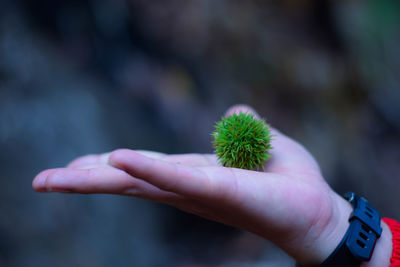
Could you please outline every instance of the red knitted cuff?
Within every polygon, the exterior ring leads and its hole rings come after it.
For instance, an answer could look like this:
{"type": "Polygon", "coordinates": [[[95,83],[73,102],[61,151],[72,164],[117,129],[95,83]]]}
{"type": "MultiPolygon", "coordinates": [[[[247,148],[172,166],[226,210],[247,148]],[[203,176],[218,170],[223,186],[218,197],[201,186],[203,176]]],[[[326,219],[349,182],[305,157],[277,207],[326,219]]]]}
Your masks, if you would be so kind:
{"type": "Polygon", "coordinates": [[[388,218],[383,218],[382,220],[388,225],[391,231],[392,235],[392,240],[393,246],[391,260],[390,259],[391,264],[390,267],[400,267],[400,223],[392,219],[388,218]]]}

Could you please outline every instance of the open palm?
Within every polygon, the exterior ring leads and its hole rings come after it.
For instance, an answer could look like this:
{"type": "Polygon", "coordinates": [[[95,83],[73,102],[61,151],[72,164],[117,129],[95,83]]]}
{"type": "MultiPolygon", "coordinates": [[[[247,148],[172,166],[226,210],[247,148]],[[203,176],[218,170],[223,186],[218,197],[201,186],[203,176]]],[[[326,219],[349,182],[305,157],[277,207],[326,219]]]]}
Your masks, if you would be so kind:
{"type": "MultiPolygon", "coordinates": [[[[101,193],[127,195],[169,204],[185,211],[213,220],[241,228],[253,232],[274,242],[299,261],[305,263],[317,263],[322,261],[334,248],[341,238],[340,232],[345,232],[347,226],[341,226],[338,222],[348,215],[351,209],[325,182],[313,157],[301,145],[279,132],[274,130],[272,158],[265,166],[265,172],[261,172],[222,167],[213,154],[196,154],[168,155],[156,152],[121,149],[103,155],[90,155],[76,159],[65,168],[46,170],[37,175],[33,183],[33,188],[38,192],[101,193]]],[[[243,111],[254,113],[249,107],[238,106],[231,109],[228,113],[243,111]]]]}

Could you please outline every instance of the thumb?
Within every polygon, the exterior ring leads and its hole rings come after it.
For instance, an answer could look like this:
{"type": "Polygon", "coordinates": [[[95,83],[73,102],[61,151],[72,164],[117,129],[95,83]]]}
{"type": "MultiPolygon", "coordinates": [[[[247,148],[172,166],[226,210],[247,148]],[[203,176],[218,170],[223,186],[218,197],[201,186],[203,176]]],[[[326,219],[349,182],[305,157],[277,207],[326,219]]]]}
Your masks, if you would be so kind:
{"type": "Polygon", "coordinates": [[[255,118],[260,119],[260,117],[258,113],[251,107],[247,105],[242,104],[238,104],[231,107],[226,111],[225,116],[226,117],[230,116],[234,114],[239,114],[240,112],[245,113],[251,114],[255,116],[255,118]]]}

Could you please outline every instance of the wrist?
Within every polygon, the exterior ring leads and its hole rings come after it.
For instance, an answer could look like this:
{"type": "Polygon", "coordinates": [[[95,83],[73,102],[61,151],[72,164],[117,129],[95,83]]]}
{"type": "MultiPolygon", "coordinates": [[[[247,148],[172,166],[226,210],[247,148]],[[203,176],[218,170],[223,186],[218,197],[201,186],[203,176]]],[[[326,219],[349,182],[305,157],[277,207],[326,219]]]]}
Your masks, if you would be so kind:
{"type": "Polygon", "coordinates": [[[351,204],[341,196],[334,192],[332,198],[333,200],[332,217],[324,232],[321,235],[319,245],[321,248],[321,252],[318,259],[318,264],[322,263],[326,259],[332,254],[341,241],[345,235],[350,225],[349,220],[350,215],[353,211],[353,208],[351,204]]]}
{"type": "Polygon", "coordinates": [[[324,261],[336,248],[344,236],[350,224],[348,220],[353,209],[350,203],[336,193],[331,190],[331,209],[329,218],[322,226],[324,227],[319,232],[318,237],[307,242],[308,244],[312,244],[308,250],[309,253],[301,257],[296,257],[297,262],[299,262],[301,266],[316,266],[324,261]]]}
{"type": "MultiPolygon", "coordinates": [[[[341,241],[350,225],[349,218],[353,210],[353,208],[349,202],[335,193],[334,199],[335,199],[332,211],[332,218],[324,231],[322,232],[320,237],[316,243],[319,249],[317,249],[319,258],[314,258],[314,261],[309,263],[309,265],[315,266],[324,261],[334,251],[341,241]]],[[[375,247],[372,253],[370,261],[361,262],[360,266],[365,267],[371,267],[378,266],[382,267],[386,266],[390,266],[390,261],[392,250],[392,235],[389,228],[385,222],[381,221],[382,232],[380,237],[376,241],[375,247]]]]}

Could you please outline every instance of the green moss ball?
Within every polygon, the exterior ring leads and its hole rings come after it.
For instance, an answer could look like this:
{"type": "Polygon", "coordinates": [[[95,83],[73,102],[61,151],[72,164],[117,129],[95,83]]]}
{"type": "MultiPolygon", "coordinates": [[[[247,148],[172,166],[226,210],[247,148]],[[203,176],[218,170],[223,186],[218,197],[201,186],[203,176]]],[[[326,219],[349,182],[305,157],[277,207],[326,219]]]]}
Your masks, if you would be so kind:
{"type": "Polygon", "coordinates": [[[215,125],[215,132],[212,133],[215,152],[219,160],[223,166],[253,170],[260,167],[264,168],[265,163],[271,156],[268,150],[272,149],[271,142],[271,134],[268,125],[262,120],[257,119],[251,114],[241,112],[238,114],[234,114],[228,117],[222,118],[222,120],[215,125]]]}

